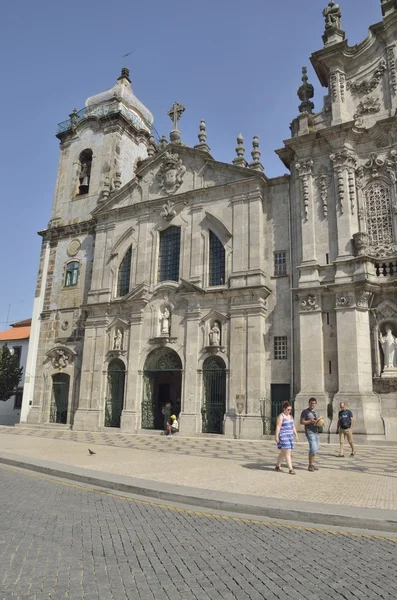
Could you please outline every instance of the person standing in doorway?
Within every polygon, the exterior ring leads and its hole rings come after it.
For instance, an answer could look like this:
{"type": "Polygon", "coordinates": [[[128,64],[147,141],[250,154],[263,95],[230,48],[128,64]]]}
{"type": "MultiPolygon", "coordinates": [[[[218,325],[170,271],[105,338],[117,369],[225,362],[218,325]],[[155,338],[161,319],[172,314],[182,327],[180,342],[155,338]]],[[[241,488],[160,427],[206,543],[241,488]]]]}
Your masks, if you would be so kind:
{"type": "Polygon", "coordinates": [[[305,426],[305,434],[309,444],[309,463],[308,470],[312,472],[319,470],[315,465],[315,458],[318,452],[319,446],[319,438],[317,422],[319,419],[316,411],[317,401],[314,397],[309,399],[309,404],[308,408],[302,411],[301,416],[300,423],[305,426]]]}
{"type": "Polygon", "coordinates": [[[171,435],[170,426],[170,418],[172,411],[171,401],[167,401],[164,406],[162,410],[163,416],[164,414],[164,435],[172,436],[171,435]]]}
{"type": "Polygon", "coordinates": [[[292,414],[292,407],[289,401],[284,401],[282,406],[283,412],[277,417],[275,437],[277,445],[277,447],[280,451],[276,464],[275,470],[278,472],[282,472],[281,464],[285,460],[288,466],[289,474],[295,474],[292,464],[291,452],[294,448],[294,435],[297,442],[298,440],[297,432],[294,424],[294,420],[292,414]]]}
{"type": "Polygon", "coordinates": [[[339,457],[344,457],[344,442],[346,438],[351,448],[351,456],[355,456],[355,451],[353,437],[353,413],[347,409],[345,404],[342,401],[339,406],[340,410],[338,414],[337,430],[337,434],[339,434],[340,450],[339,457]]]}

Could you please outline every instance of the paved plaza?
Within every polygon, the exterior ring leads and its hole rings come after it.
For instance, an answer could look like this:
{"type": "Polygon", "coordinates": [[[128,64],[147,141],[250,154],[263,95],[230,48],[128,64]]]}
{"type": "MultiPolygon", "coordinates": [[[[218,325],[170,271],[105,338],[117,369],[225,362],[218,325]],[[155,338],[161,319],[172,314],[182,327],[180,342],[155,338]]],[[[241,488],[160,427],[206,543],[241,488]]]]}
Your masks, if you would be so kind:
{"type": "Polygon", "coordinates": [[[305,440],[298,444],[294,454],[294,463],[297,473],[294,477],[273,472],[277,452],[274,442],[233,440],[219,437],[205,438],[166,437],[159,435],[130,435],[106,432],[93,433],[51,428],[0,427],[0,451],[24,458],[35,459],[46,459],[58,464],[81,468],[102,473],[108,473],[218,492],[236,493],[295,502],[307,502],[372,509],[397,511],[397,446],[358,446],[356,457],[337,458],[338,446],[325,443],[327,436],[323,436],[318,463],[320,470],[314,474],[307,471],[307,445],[305,440]],[[89,457],[88,447],[97,453],[89,457]]]}
{"type": "Polygon", "coordinates": [[[37,474],[23,472],[1,465],[0,470],[1,483],[0,490],[0,600],[232,600],[357,600],[376,599],[395,600],[397,593],[397,577],[395,567],[397,540],[386,536],[356,535],[307,527],[288,526],[251,519],[234,518],[158,506],[150,502],[140,501],[37,474]]]}

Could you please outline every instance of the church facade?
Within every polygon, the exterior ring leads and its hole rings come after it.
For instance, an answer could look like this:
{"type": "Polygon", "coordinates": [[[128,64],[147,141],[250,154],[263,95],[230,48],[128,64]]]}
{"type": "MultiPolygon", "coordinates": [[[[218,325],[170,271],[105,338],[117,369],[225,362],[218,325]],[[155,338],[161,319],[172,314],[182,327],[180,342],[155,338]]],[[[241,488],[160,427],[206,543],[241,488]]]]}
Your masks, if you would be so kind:
{"type": "Polygon", "coordinates": [[[82,112],[75,111],[58,128],[61,152],[53,210],[43,238],[33,318],[28,372],[21,419],[32,424],[56,423],[90,431],[109,427],[130,433],[163,428],[162,406],[169,400],[180,420],[180,435],[211,433],[253,439],[269,433],[282,400],[294,398],[297,415],[315,395],[321,413],[334,429],[339,402],[346,402],[355,415],[355,433],[379,440],[397,440],[397,20],[397,1],[381,0],[382,21],[370,27],[367,39],[351,48],[345,40],[340,7],[331,1],[323,12],[325,20],[324,47],[310,58],[326,94],[321,112],[314,113],[313,90],[304,67],[299,91],[299,115],[291,122],[291,137],[277,153],[291,174],[271,179],[266,177],[256,136],[252,141],[251,160],[246,160],[243,136],[237,137],[236,156],[230,164],[218,162],[210,153],[204,120],[199,125],[198,144],[190,148],[182,142],[178,122],[185,108],[176,102],[169,113],[174,125],[169,138],[156,139],[152,114],[135,96],[125,67],[113,88],[88,99],[82,112]]]}

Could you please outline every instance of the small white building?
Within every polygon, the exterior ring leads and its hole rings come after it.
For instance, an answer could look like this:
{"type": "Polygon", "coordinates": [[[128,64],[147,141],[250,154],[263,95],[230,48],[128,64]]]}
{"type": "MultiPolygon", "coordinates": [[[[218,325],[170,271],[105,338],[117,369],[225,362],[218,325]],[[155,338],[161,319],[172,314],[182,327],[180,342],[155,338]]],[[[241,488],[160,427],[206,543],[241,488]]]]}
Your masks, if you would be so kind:
{"type": "Polygon", "coordinates": [[[10,350],[19,357],[19,363],[24,369],[22,378],[16,394],[6,401],[0,401],[0,425],[14,425],[20,421],[23,393],[23,380],[25,373],[28,350],[31,325],[31,319],[28,319],[12,324],[10,328],[4,331],[0,332],[0,348],[7,344],[10,350]]]}

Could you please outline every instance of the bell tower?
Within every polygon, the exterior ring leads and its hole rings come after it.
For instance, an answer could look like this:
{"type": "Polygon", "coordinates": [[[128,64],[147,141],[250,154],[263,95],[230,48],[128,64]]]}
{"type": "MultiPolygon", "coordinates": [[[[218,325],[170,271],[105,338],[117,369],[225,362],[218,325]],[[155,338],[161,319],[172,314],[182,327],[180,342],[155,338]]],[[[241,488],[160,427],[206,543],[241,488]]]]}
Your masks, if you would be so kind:
{"type": "Polygon", "coordinates": [[[114,86],[106,91],[88,98],[82,110],[74,109],[67,120],[59,124],[56,135],[60,141],[61,154],[59,164],[55,195],[50,225],[52,227],[88,219],[93,209],[108,196],[111,191],[119,188],[133,178],[137,162],[148,157],[148,148],[152,143],[151,133],[154,118],[151,113],[133,93],[128,68],[124,67],[114,86]]]}

